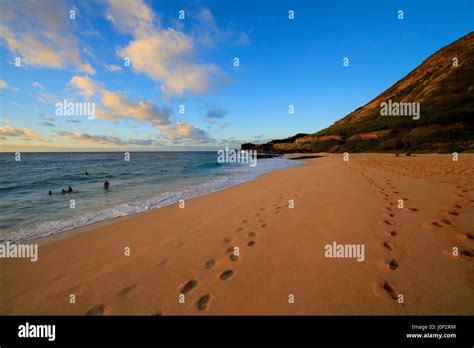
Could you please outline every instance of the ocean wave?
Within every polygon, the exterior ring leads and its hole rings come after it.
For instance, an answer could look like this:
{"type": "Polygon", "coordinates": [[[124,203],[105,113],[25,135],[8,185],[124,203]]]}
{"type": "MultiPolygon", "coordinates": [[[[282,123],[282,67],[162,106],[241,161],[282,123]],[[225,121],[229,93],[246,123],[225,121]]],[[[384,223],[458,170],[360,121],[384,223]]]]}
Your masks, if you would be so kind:
{"type": "Polygon", "coordinates": [[[155,196],[137,201],[124,203],[98,211],[92,211],[84,213],[79,217],[68,219],[37,222],[33,228],[27,228],[21,229],[7,235],[6,240],[16,242],[28,240],[54,234],[100,222],[120,217],[129,216],[141,213],[151,209],[158,208],[178,203],[181,199],[186,200],[224,189],[234,185],[252,180],[261,175],[282,168],[299,165],[298,161],[291,161],[286,159],[279,158],[275,159],[260,160],[258,166],[253,168],[247,165],[223,166],[222,173],[216,173],[213,178],[206,182],[198,184],[191,185],[172,192],[165,192],[155,196]]]}

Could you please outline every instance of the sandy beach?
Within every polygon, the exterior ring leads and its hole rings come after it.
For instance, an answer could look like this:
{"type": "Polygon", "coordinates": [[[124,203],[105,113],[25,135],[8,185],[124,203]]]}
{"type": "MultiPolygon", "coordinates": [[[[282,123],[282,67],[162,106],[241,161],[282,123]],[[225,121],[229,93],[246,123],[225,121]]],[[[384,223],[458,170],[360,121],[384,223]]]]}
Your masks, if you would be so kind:
{"type": "Polygon", "coordinates": [[[175,205],[157,209],[138,215],[88,227],[84,230],[29,242],[39,242],[39,259],[36,263],[25,259],[0,259],[0,314],[9,314],[199,315],[235,315],[258,314],[323,315],[474,314],[474,265],[472,261],[474,246],[474,154],[459,154],[459,161],[452,161],[452,155],[421,155],[396,157],[392,154],[352,154],[346,163],[342,154],[323,154],[320,158],[307,159],[305,165],[272,172],[249,182],[187,201],[184,208],[175,205]],[[334,243],[364,245],[364,259],[325,257],[325,247],[334,243]],[[70,301],[72,293],[76,303],[70,301]]]}

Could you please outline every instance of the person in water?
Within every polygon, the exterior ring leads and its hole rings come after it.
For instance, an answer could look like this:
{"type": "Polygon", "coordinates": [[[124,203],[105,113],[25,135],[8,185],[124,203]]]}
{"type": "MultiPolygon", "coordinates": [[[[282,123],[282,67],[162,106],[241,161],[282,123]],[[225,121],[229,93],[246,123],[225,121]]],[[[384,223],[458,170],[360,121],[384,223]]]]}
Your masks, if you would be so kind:
{"type": "Polygon", "coordinates": [[[73,190],[71,186],[70,185],[67,192],[69,193],[73,192],[73,190]]]}
{"type": "Polygon", "coordinates": [[[110,185],[110,183],[106,180],[104,183],[104,189],[108,189],[108,188],[110,185]]]}
{"type": "Polygon", "coordinates": [[[52,195],[53,194],[51,190],[50,189],[48,195],[52,195]]]}
{"type": "Polygon", "coordinates": [[[85,175],[89,175],[89,174],[86,170],[85,175]]]}
{"type": "Polygon", "coordinates": [[[66,192],[66,190],[62,189],[62,192],[60,193],[65,194],[66,192]]]}

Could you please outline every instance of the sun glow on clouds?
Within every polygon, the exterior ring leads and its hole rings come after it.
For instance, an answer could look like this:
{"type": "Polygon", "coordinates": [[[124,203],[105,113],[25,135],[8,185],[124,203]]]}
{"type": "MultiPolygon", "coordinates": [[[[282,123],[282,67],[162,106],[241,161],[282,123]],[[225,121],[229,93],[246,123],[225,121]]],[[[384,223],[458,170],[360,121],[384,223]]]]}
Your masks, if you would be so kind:
{"type": "MultiPolygon", "coordinates": [[[[96,70],[86,58],[95,64],[99,62],[90,46],[84,42],[84,34],[78,35],[78,25],[71,23],[68,12],[72,9],[77,10],[73,3],[67,0],[63,1],[47,0],[40,1],[10,0],[1,15],[0,38],[14,58],[21,58],[21,67],[54,69],[73,72],[63,91],[50,92],[46,81],[34,80],[29,84],[43,104],[56,104],[66,96],[75,101],[93,101],[96,105],[96,119],[119,126],[125,121],[132,121],[142,125],[150,125],[157,131],[156,139],[124,139],[114,136],[66,130],[49,131],[55,146],[57,139],[61,139],[78,143],[117,146],[150,146],[162,144],[168,145],[181,144],[215,144],[215,140],[205,131],[185,120],[174,121],[173,109],[168,103],[171,97],[184,98],[208,92],[219,81],[225,80],[225,75],[217,65],[196,61],[196,40],[201,40],[200,45],[208,45],[219,36],[219,40],[227,34],[218,28],[210,11],[201,7],[195,22],[203,28],[187,34],[180,30],[163,26],[151,8],[141,0],[106,1],[102,16],[121,37],[129,39],[122,44],[111,49],[120,60],[129,58],[131,63],[129,71],[155,82],[162,94],[162,106],[152,101],[130,97],[125,92],[109,90],[103,79],[95,78],[96,70]]],[[[34,129],[5,126],[0,129],[0,140],[16,139],[42,143],[49,142],[34,129]]],[[[126,68],[102,62],[102,70],[109,73],[125,72],[126,68]]],[[[69,127],[84,123],[74,120],[66,120],[69,127]]],[[[0,81],[0,89],[11,89],[6,81],[0,81]]],[[[65,124],[55,123],[48,126],[61,128],[65,124]]],[[[89,27],[81,29],[83,33],[95,29],[89,27]]],[[[41,125],[46,125],[43,119],[41,125]]]]}
{"type": "Polygon", "coordinates": [[[101,84],[88,77],[75,76],[69,81],[68,85],[77,89],[81,95],[88,100],[93,96],[97,96],[100,103],[97,113],[97,119],[107,120],[116,123],[122,120],[132,120],[141,123],[148,123],[163,133],[168,140],[177,141],[184,139],[193,144],[199,144],[211,141],[211,139],[206,132],[186,122],[180,122],[174,125],[171,120],[172,113],[172,109],[166,106],[158,107],[154,103],[147,101],[141,101],[135,102],[130,100],[124,93],[109,91],[101,84]]]}
{"type": "Polygon", "coordinates": [[[63,69],[72,65],[77,71],[93,75],[95,71],[90,64],[84,62],[80,56],[79,41],[73,33],[66,15],[70,8],[66,2],[54,1],[29,1],[19,0],[17,1],[9,1],[7,6],[3,3],[1,17],[0,36],[6,43],[10,51],[15,54],[20,54],[21,64],[37,67],[45,67],[55,69],[63,69]]]}
{"type": "Polygon", "coordinates": [[[211,86],[214,78],[222,76],[220,69],[212,64],[196,64],[192,58],[195,47],[192,37],[171,28],[165,29],[154,24],[154,16],[150,9],[142,3],[132,0],[124,1],[109,1],[109,9],[107,17],[118,31],[130,33],[134,39],[128,45],[117,52],[121,58],[129,58],[135,71],[145,75],[153,80],[162,83],[161,90],[165,95],[182,94],[186,91],[197,93],[205,93],[211,86]]]}
{"type": "Polygon", "coordinates": [[[26,128],[17,128],[10,126],[4,126],[0,127],[0,136],[2,140],[4,140],[8,138],[20,138],[24,140],[31,141],[48,142],[48,140],[40,136],[36,131],[26,128]]]}

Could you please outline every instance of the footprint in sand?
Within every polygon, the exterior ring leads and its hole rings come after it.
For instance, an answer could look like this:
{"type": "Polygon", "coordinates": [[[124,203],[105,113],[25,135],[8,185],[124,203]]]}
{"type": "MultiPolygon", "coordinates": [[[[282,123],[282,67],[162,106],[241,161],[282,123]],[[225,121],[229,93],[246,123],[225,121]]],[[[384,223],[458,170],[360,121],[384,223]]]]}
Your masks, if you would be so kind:
{"type": "Polygon", "coordinates": [[[432,222],[432,225],[438,227],[442,228],[441,227],[443,226],[441,224],[435,221],[436,222],[432,222]]]}
{"type": "Polygon", "coordinates": [[[391,231],[389,232],[390,236],[394,237],[397,236],[397,232],[393,230],[394,231],[391,231]]]}
{"type": "Polygon", "coordinates": [[[226,243],[230,243],[232,240],[233,239],[229,237],[225,237],[224,239],[223,237],[223,242],[226,243]]]}
{"type": "Polygon", "coordinates": [[[448,225],[452,225],[452,223],[447,219],[443,219],[442,222],[448,225]]]}
{"type": "Polygon", "coordinates": [[[110,315],[112,312],[112,306],[107,304],[102,304],[89,309],[86,313],[86,315],[110,315]]]}
{"type": "Polygon", "coordinates": [[[466,233],[466,238],[469,239],[474,239],[474,235],[470,233],[466,233]]]}
{"type": "Polygon", "coordinates": [[[420,211],[416,208],[409,208],[410,211],[415,212],[420,211]]]}
{"type": "Polygon", "coordinates": [[[395,270],[399,267],[399,263],[396,259],[392,259],[389,263],[389,265],[390,269],[395,270]]]}
{"type": "Polygon", "coordinates": [[[392,225],[392,223],[390,221],[386,220],[384,220],[384,223],[388,225],[392,225]]]}
{"type": "Polygon", "coordinates": [[[191,291],[198,286],[199,282],[196,280],[189,280],[183,285],[181,289],[180,294],[185,294],[191,291]]]}
{"type": "Polygon", "coordinates": [[[392,299],[396,300],[398,297],[398,295],[395,289],[390,283],[384,281],[383,288],[392,299]]]}
{"type": "Polygon", "coordinates": [[[454,206],[459,209],[463,208],[462,207],[461,205],[457,204],[454,206]]]}
{"type": "Polygon", "coordinates": [[[256,233],[254,232],[250,232],[249,231],[248,236],[252,238],[256,237],[256,233]]]}
{"type": "Polygon", "coordinates": [[[136,285],[133,284],[133,285],[128,286],[119,291],[118,296],[121,297],[128,297],[128,295],[136,289],[136,285]]]}
{"type": "Polygon", "coordinates": [[[244,230],[242,227],[238,227],[235,231],[236,232],[240,232],[244,230]]]}
{"type": "Polygon", "coordinates": [[[168,262],[168,260],[166,259],[164,259],[159,262],[159,266],[166,266],[168,262]]]}
{"type": "Polygon", "coordinates": [[[245,219],[241,221],[241,223],[246,224],[248,221],[245,219]]]}
{"type": "Polygon", "coordinates": [[[262,228],[266,228],[267,226],[267,224],[263,223],[265,224],[261,224],[260,227],[262,228]]]}
{"type": "Polygon", "coordinates": [[[209,294],[204,294],[197,302],[197,308],[200,310],[206,310],[209,306],[211,298],[211,295],[209,294]]]}
{"type": "Polygon", "coordinates": [[[227,270],[222,273],[221,272],[220,279],[222,280],[226,280],[230,278],[234,275],[235,272],[232,270],[227,270]]]}
{"type": "Polygon", "coordinates": [[[455,216],[459,216],[460,214],[460,213],[456,211],[453,211],[449,212],[449,214],[455,216]]]}
{"type": "Polygon", "coordinates": [[[390,213],[389,216],[393,218],[394,216],[394,214],[390,213]]]}
{"type": "Polygon", "coordinates": [[[473,256],[474,258],[474,254],[471,250],[463,249],[461,250],[460,251],[460,256],[463,258],[465,258],[469,260],[472,260],[473,256]]]}
{"type": "Polygon", "coordinates": [[[233,254],[232,253],[229,257],[230,260],[234,262],[236,262],[240,260],[240,257],[237,255],[233,254]]]}
{"type": "Polygon", "coordinates": [[[209,259],[211,260],[206,261],[204,265],[205,270],[206,269],[210,269],[214,267],[216,263],[217,262],[213,259],[209,259]]]}
{"type": "Polygon", "coordinates": [[[250,247],[251,247],[255,245],[257,243],[254,241],[250,241],[246,244],[250,247]]]}
{"type": "Polygon", "coordinates": [[[393,246],[388,242],[384,242],[383,245],[386,249],[391,250],[389,251],[393,250],[393,246]]]}

